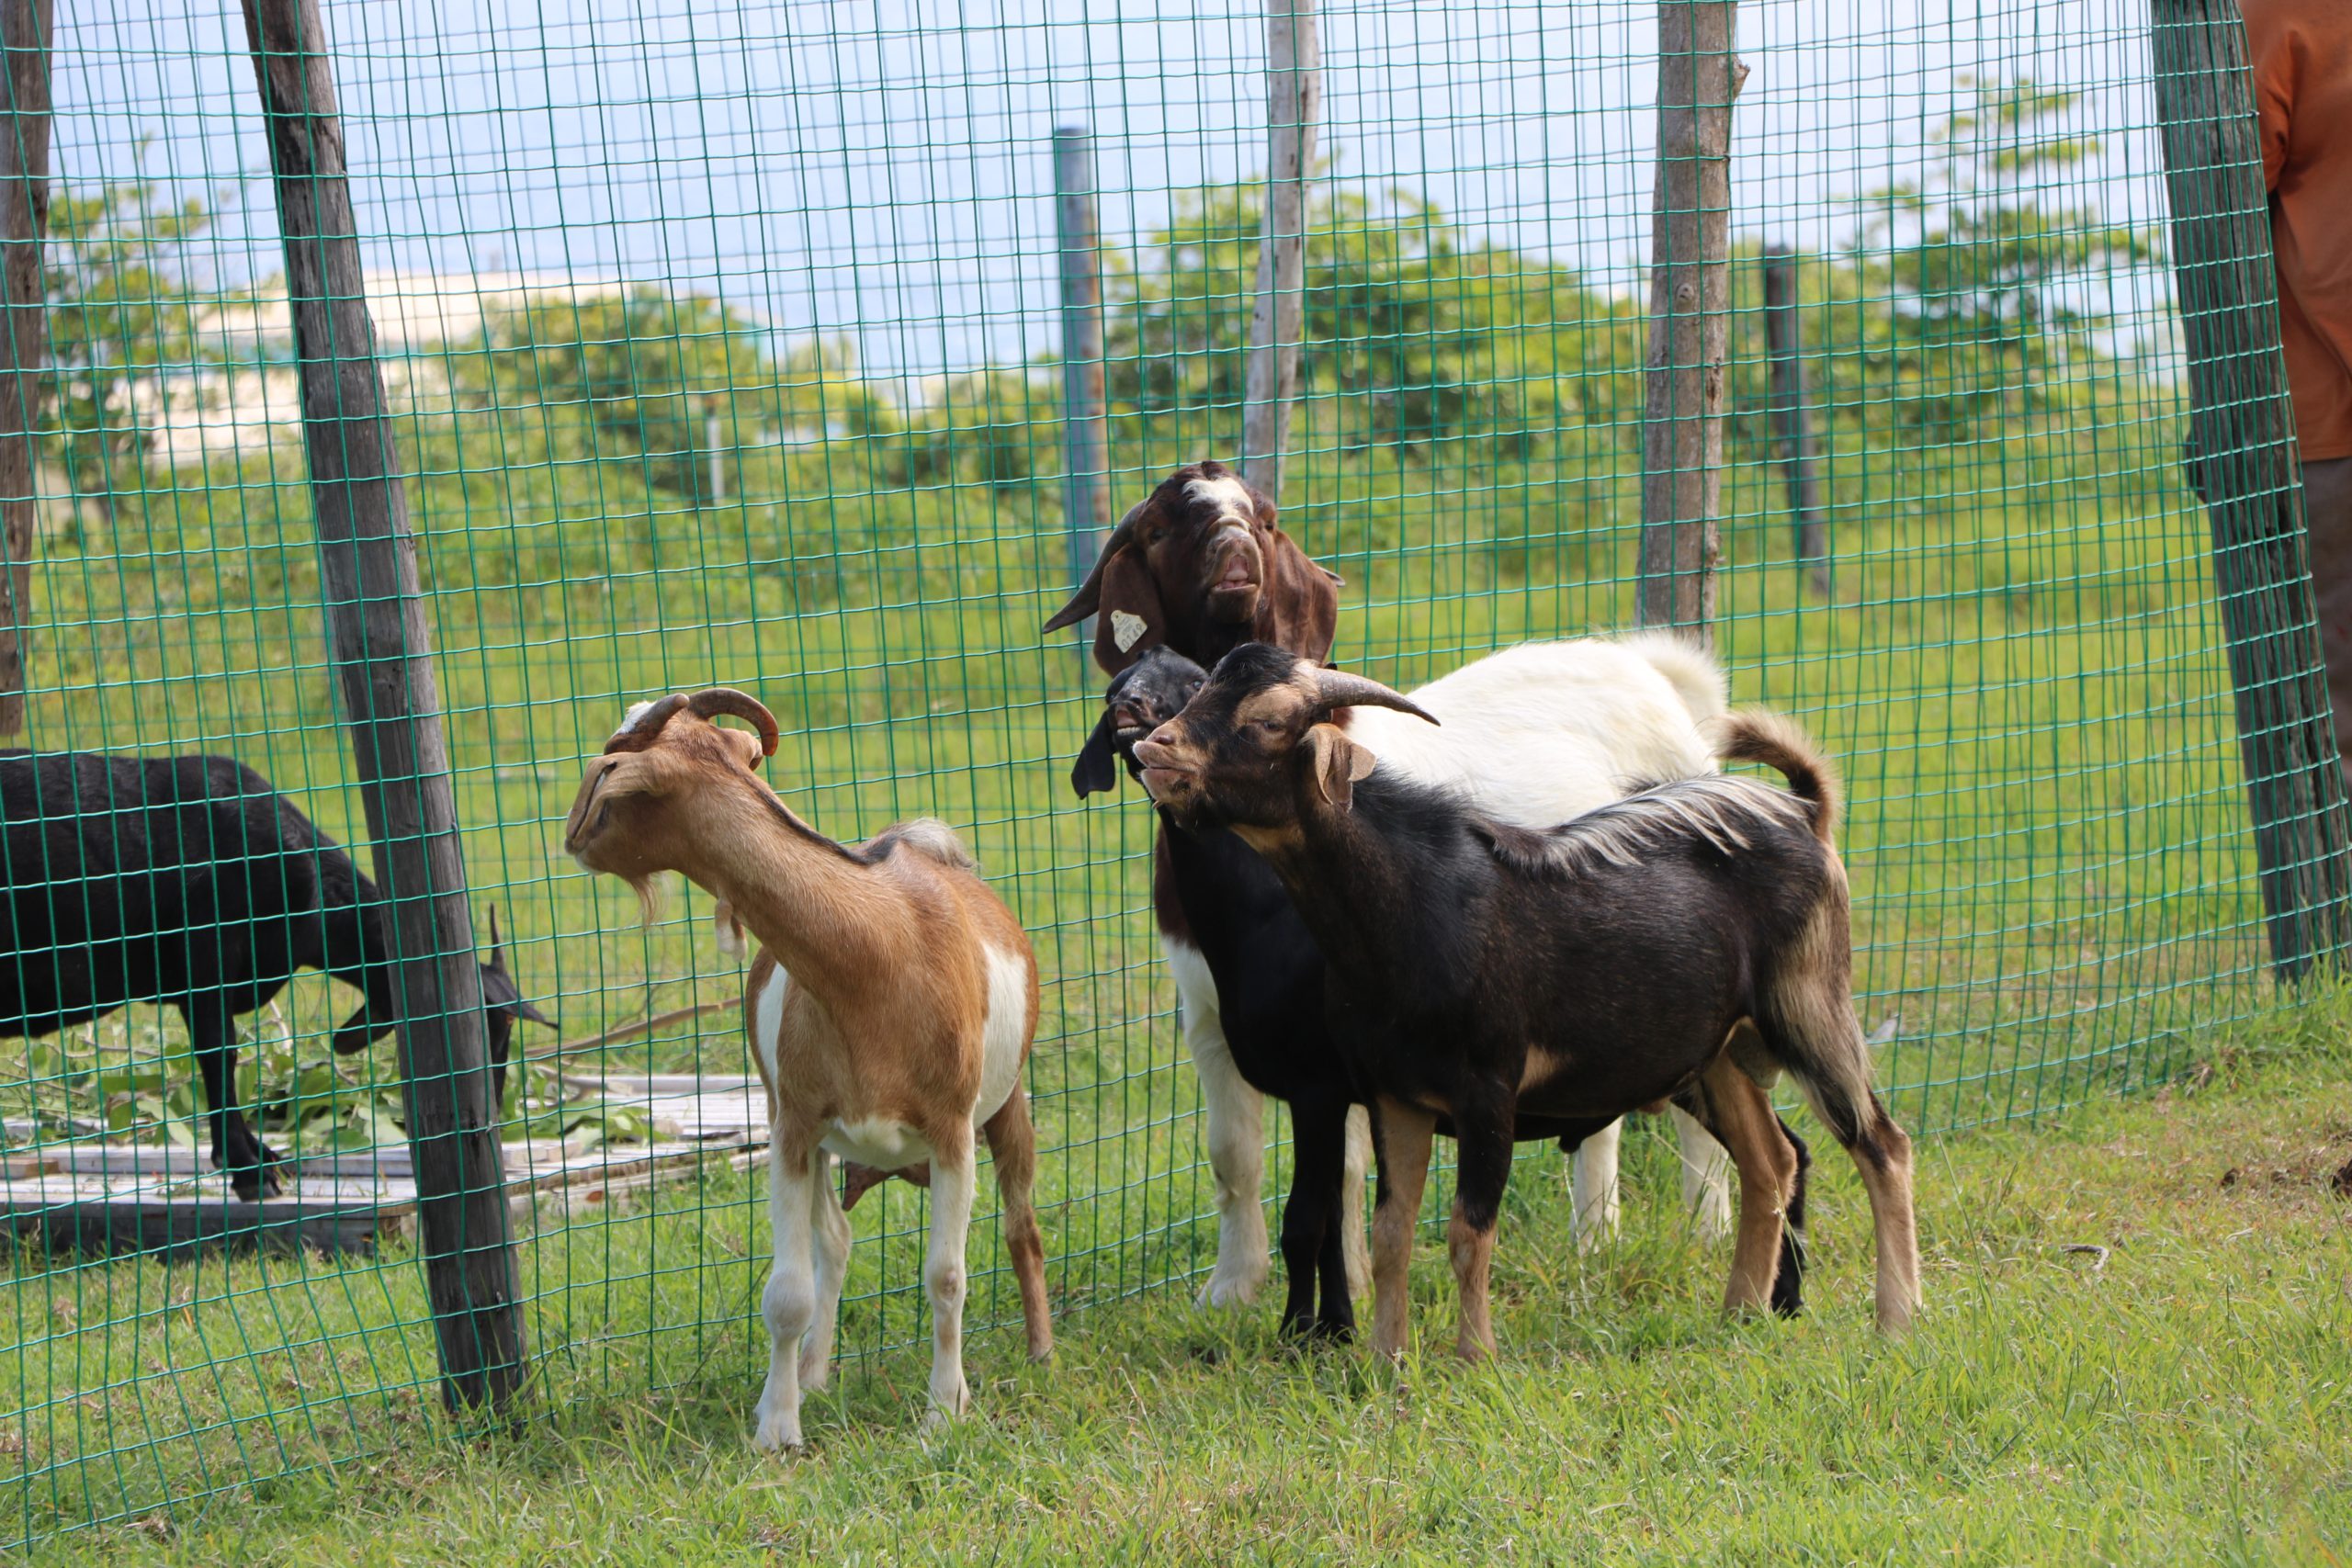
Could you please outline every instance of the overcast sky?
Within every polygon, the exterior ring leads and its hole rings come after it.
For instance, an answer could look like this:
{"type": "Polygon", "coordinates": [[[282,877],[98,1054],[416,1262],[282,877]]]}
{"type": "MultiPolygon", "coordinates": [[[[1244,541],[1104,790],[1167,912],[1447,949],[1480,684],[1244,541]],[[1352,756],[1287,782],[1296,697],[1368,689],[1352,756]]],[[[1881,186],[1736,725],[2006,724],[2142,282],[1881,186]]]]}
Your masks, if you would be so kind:
{"type": "MultiPolygon", "coordinates": [[[[1083,122],[1096,134],[1105,237],[1138,238],[1165,221],[1173,192],[1263,166],[1262,12],[1228,0],[945,5],[597,0],[328,0],[328,17],[371,266],[462,275],[523,270],[661,280],[718,292],[785,331],[853,333],[870,368],[922,373],[1026,356],[1054,342],[1051,134],[1057,123],[1083,122]]],[[[1611,288],[1633,284],[1645,246],[1656,71],[1653,5],[1381,2],[1325,8],[1326,150],[1340,181],[1418,191],[1475,233],[1574,263],[1611,288]]],[[[1736,111],[1735,231],[1824,248],[1853,232],[1852,194],[1921,175],[1929,131],[1963,101],[1964,73],[2086,89],[2072,129],[2106,138],[2104,158],[2073,183],[2112,219],[2154,223],[2162,211],[2140,0],[1752,0],[1739,8],[1740,50],[1753,70],[1736,111]]],[[[279,270],[249,65],[235,6],[186,0],[80,0],[60,7],[58,173],[68,185],[129,175],[141,137],[149,175],[224,211],[201,264],[212,281],[239,282],[279,270]]],[[[2154,321],[2160,280],[2132,277],[2115,288],[2124,316],[2154,321]]]]}

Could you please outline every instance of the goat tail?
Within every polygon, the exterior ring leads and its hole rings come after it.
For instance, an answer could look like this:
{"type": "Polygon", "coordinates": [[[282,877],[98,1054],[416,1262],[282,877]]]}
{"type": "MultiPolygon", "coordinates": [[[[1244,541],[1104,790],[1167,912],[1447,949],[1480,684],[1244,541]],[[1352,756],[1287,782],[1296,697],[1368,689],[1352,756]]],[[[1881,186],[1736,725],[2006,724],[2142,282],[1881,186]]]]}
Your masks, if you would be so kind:
{"type": "Polygon", "coordinates": [[[1840,805],[1840,786],[1835,764],[1793,719],[1770,709],[1753,707],[1731,711],[1713,720],[1717,756],[1725,761],[1761,763],[1783,773],[1792,793],[1812,805],[1815,834],[1824,846],[1834,849],[1840,805]]]}
{"type": "Polygon", "coordinates": [[[1728,704],[1726,678],[1710,650],[1678,632],[1652,630],[1615,637],[1620,646],[1649,663],[1675,692],[1696,723],[1703,723],[1724,715],[1728,704]]]}

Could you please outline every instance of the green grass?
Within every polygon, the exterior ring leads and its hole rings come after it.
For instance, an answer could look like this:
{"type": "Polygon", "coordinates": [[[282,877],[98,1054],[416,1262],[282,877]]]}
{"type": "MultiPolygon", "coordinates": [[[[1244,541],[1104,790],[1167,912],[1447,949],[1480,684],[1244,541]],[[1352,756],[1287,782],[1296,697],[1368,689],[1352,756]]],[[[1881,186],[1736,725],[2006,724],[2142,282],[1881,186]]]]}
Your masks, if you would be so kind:
{"type": "MultiPolygon", "coordinates": [[[[2324,1003],[2222,1039],[2188,1081],[2151,1096],[2081,1109],[2055,1126],[1993,1130],[1922,1144],[1918,1176],[1927,1310],[1908,1340],[1883,1342],[1869,1329],[1867,1223],[1858,1184],[1840,1156],[1821,1162],[1810,1311],[1797,1322],[1724,1322],[1715,1308],[1725,1257],[1694,1243],[1641,1180],[1620,1243],[1582,1259],[1568,1246],[1557,1156],[1529,1156],[1514,1185],[1496,1269],[1501,1358],[1484,1369],[1453,1363],[1442,1247],[1425,1244],[1414,1275],[1421,1353],[1395,1373],[1351,1351],[1294,1354],[1272,1336],[1270,1312],[1206,1315],[1174,1291],[1064,1315],[1057,1362],[1026,1366],[1014,1332],[985,1334],[971,1348],[978,1417],[942,1438],[915,1432],[923,1362],[909,1348],[859,1362],[811,1406],[812,1457],[763,1461],[743,1441],[761,1357],[749,1315],[707,1328],[667,1392],[582,1387],[578,1369],[550,1372],[548,1409],[518,1438],[447,1439],[418,1393],[399,1397],[366,1459],[51,1542],[43,1562],[371,1562],[1065,1561],[2119,1562],[2335,1562],[2352,1531],[2352,1228],[2336,1175],[2352,1164],[2352,1100],[2343,1006],[2324,1003]]],[[[1662,1177],[1663,1143],[1633,1139],[1639,1176],[1662,1177]]]]}
{"type": "MultiPolygon", "coordinates": [[[[1030,1080],[1042,1130],[1041,1200],[1057,1292],[1072,1305],[1175,1294],[1214,1246],[1195,1104],[1148,912],[1149,818],[1132,795],[1081,806],[1064,783],[1099,687],[1074,648],[1034,630],[1058,601],[1062,540],[1050,508],[981,488],[788,496],[778,521],[631,498],[603,465],[509,467],[495,449],[416,486],[471,892],[499,907],[517,976],[572,1038],[737,987],[692,893],[649,931],[626,891],[583,875],[560,852],[560,822],[581,771],[629,701],[665,688],[723,681],[761,694],[788,729],[772,775],[793,805],[844,838],[922,812],[964,829],[1039,947],[1046,1007],[1030,1080]]],[[[2170,479],[2169,401],[2136,386],[2106,403],[2036,416],[1978,446],[1924,446],[1872,437],[1830,453],[1840,592],[1831,605],[1799,597],[1774,475],[1752,460],[1728,466],[1721,644],[1736,695],[1800,712],[1845,765],[1860,998],[1898,1116],[1922,1133],[2038,1117],[2166,1081],[2215,1036],[2271,1007],[2200,515],[2170,479]]],[[[89,1262],[15,1255],[0,1314],[0,1429],[17,1431],[28,1532],[115,1518],[404,1447],[434,1394],[429,1314],[417,1269],[397,1253],[383,1264],[89,1262]]],[[[299,467],[263,461],[127,503],[111,530],[50,543],[30,733],[41,746],[226,750],[257,765],[347,842],[363,835],[322,637],[299,467]]],[[[1623,446],[1546,466],[1439,446],[1415,460],[1335,450],[1309,411],[1285,522],[1347,574],[1340,658],[1403,685],[1524,637],[1578,634],[1629,619],[1634,470],[1623,446]]],[[[533,1344],[552,1398],[610,1412],[710,1396],[736,1409],[763,1235],[756,1182],[716,1175],[645,1214],[548,1231],[521,1252],[533,1344]]],[[[844,1343],[897,1367],[922,1327],[913,1280],[919,1200],[894,1190],[864,1208],[844,1343]]],[[[736,1025],[724,1016],[606,1053],[614,1069],[749,1070],[736,1025]]],[[[176,1034],[141,1008],[71,1043],[77,1063],[155,1060],[176,1034]]],[[[350,998],[314,976],[288,987],[288,1019],[310,1053],[350,998]]],[[[13,1117],[57,1087],[0,1043],[0,1110],[13,1117]]],[[[1659,1280],[1702,1277],[1679,1246],[1659,1236],[1623,1254],[1659,1280]]],[[[1190,1344],[1199,1328],[1168,1304],[1139,1308],[1147,1337],[1190,1344]]],[[[984,1214],[980,1316],[1010,1310],[984,1214]]],[[[1166,441],[1120,455],[1142,471],[1192,455],[1166,441]]],[[[1647,1195],[1672,1188],[1659,1150],[1631,1179],[1647,1195]]],[[[389,1046],[367,1058],[379,1083],[394,1081],[389,1046]]]]}

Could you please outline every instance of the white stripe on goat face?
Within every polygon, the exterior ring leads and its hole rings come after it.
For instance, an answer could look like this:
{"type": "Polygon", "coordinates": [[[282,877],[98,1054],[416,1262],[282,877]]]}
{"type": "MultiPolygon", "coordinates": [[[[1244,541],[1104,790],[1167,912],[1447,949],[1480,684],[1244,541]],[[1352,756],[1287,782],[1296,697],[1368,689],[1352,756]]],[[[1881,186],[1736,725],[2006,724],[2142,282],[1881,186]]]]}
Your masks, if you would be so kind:
{"type": "Polygon", "coordinates": [[[1228,475],[1195,478],[1186,484],[1186,494],[1195,502],[1216,509],[1218,516],[1218,533],[1232,531],[1247,536],[1255,518],[1255,507],[1249,489],[1238,478],[1228,475]]]}

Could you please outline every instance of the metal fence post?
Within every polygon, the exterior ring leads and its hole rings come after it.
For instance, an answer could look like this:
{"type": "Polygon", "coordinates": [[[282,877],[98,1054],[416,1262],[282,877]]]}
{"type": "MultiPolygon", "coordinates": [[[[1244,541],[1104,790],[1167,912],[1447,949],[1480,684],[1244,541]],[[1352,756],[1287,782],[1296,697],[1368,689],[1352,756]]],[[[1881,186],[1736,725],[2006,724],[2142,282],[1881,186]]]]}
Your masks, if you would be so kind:
{"type": "Polygon", "coordinates": [[[2301,474],[2280,342],[2267,197],[2243,25],[2236,0],[2151,0],[2151,39],[2170,210],[2171,259],[2188,361],[2192,412],[2189,457],[2209,511],[2219,602],[2233,678],[2239,739],[2274,965],[2283,978],[2297,979],[2323,958],[2340,964],[2352,936],[2352,863],[2347,863],[2346,807],[2313,604],[2301,474]]]}
{"type": "Polygon", "coordinates": [[[426,1273],[447,1401],[452,1408],[503,1405],[524,1382],[527,1359],[496,1121],[488,1089],[482,993],[466,897],[451,784],[413,540],[364,292],[339,114],[317,0],[245,0],[243,8],[266,125],[300,369],[300,394],[328,617],[350,724],[378,874],[388,900],[397,964],[401,1055],[426,1273]]]}
{"type": "Polygon", "coordinates": [[[1762,297],[1770,368],[1770,406],[1794,533],[1794,547],[1807,583],[1816,594],[1827,599],[1832,590],[1827,520],[1823,509],[1803,345],[1794,254],[1787,245],[1766,245],[1761,255],[1762,297]]]}
{"type": "MultiPolygon", "coordinates": [[[[1059,127],[1054,134],[1061,319],[1063,491],[1069,580],[1073,586],[1081,581],[1094,562],[1113,510],[1108,461],[1104,346],[1095,170],[1091,136],[1083,126],[1059,127]]],[[[1091,645],[1091,616],[1077,625],[1080,649],[1091,645]]]]}

